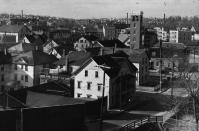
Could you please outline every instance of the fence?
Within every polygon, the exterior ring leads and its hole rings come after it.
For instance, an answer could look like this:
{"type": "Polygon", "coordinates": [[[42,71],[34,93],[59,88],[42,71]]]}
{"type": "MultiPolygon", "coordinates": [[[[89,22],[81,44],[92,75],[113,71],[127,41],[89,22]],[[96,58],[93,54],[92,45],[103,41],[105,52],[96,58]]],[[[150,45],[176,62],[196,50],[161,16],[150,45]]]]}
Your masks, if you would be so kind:
{"type": "Polygon", "coordinates": [[[163,123],[163,116],[148,116],[150,117],[146,117],[144,118],[139,120],[135,120],[123,126],[121,131],[127,131],[140,127],[140,126],[145,124],[148,123],[154,122],[159,123],[163,123]]]}

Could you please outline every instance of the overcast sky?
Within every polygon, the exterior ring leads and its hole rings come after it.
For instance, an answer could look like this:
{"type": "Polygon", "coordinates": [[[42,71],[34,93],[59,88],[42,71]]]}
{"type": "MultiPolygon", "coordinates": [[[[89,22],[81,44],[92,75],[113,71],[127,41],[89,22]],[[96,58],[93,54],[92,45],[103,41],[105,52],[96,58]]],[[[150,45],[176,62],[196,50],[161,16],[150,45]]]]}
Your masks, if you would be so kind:
{"type": "Polygon", "coordinates": [[[125,17],[127,12],[137,11],[140,10],[144,11],[144,16],[147,17],[151,16],[152,17],[162,17],[164,11],[167,16],[174,15],[186,16],[190,16],[199,15],[199,0],[0,0],[0,13],[10,13],[19,14],[23,9],[25,14],[44,15],[72,18],[90,18],[119,17],[125,17]]]}

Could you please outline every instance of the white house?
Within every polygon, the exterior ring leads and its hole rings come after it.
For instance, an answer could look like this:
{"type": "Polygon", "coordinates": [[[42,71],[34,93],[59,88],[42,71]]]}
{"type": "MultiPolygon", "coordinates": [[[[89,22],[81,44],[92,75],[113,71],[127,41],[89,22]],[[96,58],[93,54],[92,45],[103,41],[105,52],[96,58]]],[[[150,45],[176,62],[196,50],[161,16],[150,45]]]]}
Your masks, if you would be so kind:
{"type": "Polygon", "coordinates": [[[56,48],[60,46],[53,40],[50,40],[46,42],[43,46],[43,51],[48,54],[50,55],[54,55],[56,58],[60,59],[62,54],[59,53],[56,48]]]}
{"type": "Polygon", "coordinates": [[[128,58],[116,58],[108,56],[95,56],[86,61],[85,62],[73,75],[74,79],[74,96],[75,98],[84,97],[96,99],[101,98],[103,93],[103,82],[104,84],[104,96],[107,97],[107,107],[110,108],[117,108],[123,106],[125,106],[130,101],[131,101],[134,95],[136,87],[135,84],[135,75],[137,70],[135,66],[130,63],[127,59],[128,58]]]}
{"type": "Polygon", "coordinates": [[[170,33],[169,41],[171,42],[178,43],[179,37],[178,39],[179,35],[179,31],[177,30],[170,30],[169,35],[170,33]]]}
{"type": "Polygon", "coordinates": [[[54,56],[46,54],[46,53],[39,51],[30,51],[25,53],[24,53],[17,56],[13,58],[12,75],[13,76],[11,76],[14,81],[18,81],[20,83],[20,87],[24,88],[34,86],[40,84],[40,75],[43,69],[50,66],[51,64],[57,60],[54,56]]]}
{"type": "Polygon", "coordinates": [[[89,35],[84,35],[86,36],[81,36],[74,44],[74,49],[78,51],[80,51],[87,48],[91,48],[94,43],[96,42],[97,38],[95,36],[89,35]]]}
{"type": "Polygon", "coordinates": [[[155,29],[157,34],[158,40],[160,40],[167,41],[168,35],[168,34],[164,29],[164,28],[157,27],[153,28],[155,29]]]}

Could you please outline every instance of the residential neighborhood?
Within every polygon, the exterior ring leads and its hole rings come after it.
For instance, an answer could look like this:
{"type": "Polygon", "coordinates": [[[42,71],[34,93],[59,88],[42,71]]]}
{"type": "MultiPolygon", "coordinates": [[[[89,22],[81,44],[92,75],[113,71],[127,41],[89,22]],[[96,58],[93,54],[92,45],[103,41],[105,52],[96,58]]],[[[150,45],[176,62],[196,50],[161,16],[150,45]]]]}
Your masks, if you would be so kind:
{"type": "Polygon", "coordinates": [[[35,8],[35,11],[41,11],[37,13],[32,12],[28,9],[23,7],[25,3],[19,0],[18,4],[22,5],[20,11],[13,13],[5,13],[0,11],[0,128],[1,131],[47,131],[51,130],[60,131],[173,131],[199,131],[199,17],[198,13],[194,12],[195,7],[199,2],[195,0],[192,3],[180,1],[170,2],[162,2],[155,0],[151,3],[144,0],[140,2],[125,1],[121,2],[117,0],[108,2],[95,0],[93,2],[69,2],[65,0],[56,3],[50,0],[54,6],[49,3],[43,2],[43,7],[41,2],[28,5],[31,9],[35,8]],[[178,8],[175,8],[177,15],[171,8],[176,4],[180,4],[179,8],[186,5],[193,10],[191,14],[184,16],[185,11],[179,13],[178,8]],[[160,9],[154,8],[158,2],[164,6],[160,9]],[[110,11],[105,13],[101,9],[101,4],[110,11]],[[47,11],[47,14],[36,8],[40,7],[47,11]],[[64,15],[60,12],[65,2],[64,11],[64,15]],[[121,10],[118,5],[124,5],[121,10]],[[73,8],[73,13],[68,13],[73,8]],[[96,11],[99,15],[93,15],[96,11]],[[129,5],[130,11],[127,10],[129,5]],[[111,3],[111,7],[107,6],[111,3]]]}

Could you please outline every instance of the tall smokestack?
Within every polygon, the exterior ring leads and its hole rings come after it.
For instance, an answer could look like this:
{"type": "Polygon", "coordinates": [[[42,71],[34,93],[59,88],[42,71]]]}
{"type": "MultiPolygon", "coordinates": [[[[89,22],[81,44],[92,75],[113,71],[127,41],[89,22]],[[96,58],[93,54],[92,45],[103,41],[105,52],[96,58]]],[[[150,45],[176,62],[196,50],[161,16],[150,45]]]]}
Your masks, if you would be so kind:
{"type": "Polygon", "coordinates": [[[65,57],[65,69],[66,73],[69,73],[69,52],[65,57]]]}
{"type": "Polygon", "coordinates": [[[128,25],[128,13],[127,11],[127,17],[126,22],[128,25]]]}
{"type": "Polygon", "coordinates": [[[23,10],[21,10],[21,18],[23,18],[23,10]]]}
{"type": "Polygon", "coordinates": [[[164,19],[163,24],[163,28],[165,28],[164,25],[165,27],[166,16],[164,12],[164,19]]]}

